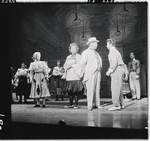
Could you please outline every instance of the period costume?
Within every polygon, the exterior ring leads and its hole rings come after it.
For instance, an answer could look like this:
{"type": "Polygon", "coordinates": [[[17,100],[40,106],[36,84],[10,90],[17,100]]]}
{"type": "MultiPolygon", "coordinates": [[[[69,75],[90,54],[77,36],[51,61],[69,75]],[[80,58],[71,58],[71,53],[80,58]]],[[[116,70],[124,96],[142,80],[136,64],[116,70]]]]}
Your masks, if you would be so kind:
{"type": "Polygon", "coordinates": [[[54,83],[56,94],[56,100],[58,100],[58,95],[61,95],[62,97],[62,101],[63,99],[63,95],[60,94],[62,94],[62,90],[61,90],[63,85],[62,84],[63,80],[62,82],[61,78],[63,74],[62,71],[63,67],[59,67],[57,66],[53,68],[53,73],[52,73],[54,77],[54,83]]]}
{"type": "Polygon", "coordinates": [[[15,81],[14,79],[16,86],[16,94],[20,96],[20,103],[22,100],[22,95],[24,95],[25,99],[26,102],[26,98],[27,99],[29,95],[28,96],[28,92],[29,94],[27,81],[28,73],[28,69],[23,68],[25,69],[19,68],[16,73],[15,76],[15,81]]]}
{"type": "Polygon", "coordinates": [[[30,64],[29,71],[30,71],[31,87],[30,98],[44,98],[50,96],[50,94],[47,86],[46,77],[48,77],[47,66],[44,61],[38,61],[36,60],[30,64]]]}
{"type": "Polygon", "coordinates": [[[134,99],[138,98],[136,99],[140,99],[141,95],[140,88],[140,79],[139,81],[140,73],[140,61],[134,58],[135,59],[131,60],[132,61],[128,63],[129,78],[129,82],[132,94],[132,98],[134,99]]]}
{"type": "Polygon", "coordinates": [[[66,60],[64,65],[64,69],[67,71],[65,71],[66,79],[67,83],[66,90],[68,93],[81,92],[83,91],[83,85],[81,81],[80,82],[80,78],[77,73],[76,69],[70,67],[68,70],[65,68],[69,68],[67,67],[75,64],[79,62],[81,57],[79,54],[74,55],[76,56],[69,55],[66,60]]]}
{"type": "Polygon", "coordinates": [[[81,57],[77,52],[75,55],[70,55],[67,57],[63,67],[64,67],[65,71],[64,76],[63,74],[63,79],[65,76],[66,80],[66,91],[68,94],[70,98],[70,102],[69,106],[73,108],[73,107],[76,108],[78,108],[78,96],[82,94],[84,91],[83,83],[82,83],[81,79],[78,74],[77,70],[74,68],[70,66],[76,64],[80,61],[81,57]],[[73,97],[75,95],[75,105],[74,107],[73,105],[73,97]]]}
{"type": "MultiPolygon", "coordinates": [[[[77,66],[74,66],[78,68],[82,68],[84,72],[83,82],[84,82],[86,86],[87,98],[87,103],[88,109],[93,109],[93,107],[99,107],[100,105],[100,88],[101,74],[102,64],[102,60],[99,54],[93,49],[89,47],[89,48],[82,52],[81,59],[77,66]]],[[[87,43],[88,46],[91,42],[100,42],[94,37],[90,37],[87,43]]]]}
{"type": "Polygon", "coordinates": [[[113,107],[107,110],[116,110],[117,108],[120,109],[124,107],[123,99],[122,88],[123,77],[124,71],[124,63],[121,56],[120,52],[114,47],[112,47],[109,51],[108,59],[109,59],[110,66],[108,70],[111,74],[111,88],[112,96],[112,100],[114,107],[113,107]],[[116,109],[112,109],[115,107],[117,107],[116,109]]]}
{"type": "Polygon", "coordinates": [[[57,66],[53,68],[53,75],[55,78],[56,87],[59,88],[60,88],[60,84],[61,78],[63,74],[61,71],[62,69],[62,67],[59,67],[57,66]]]}

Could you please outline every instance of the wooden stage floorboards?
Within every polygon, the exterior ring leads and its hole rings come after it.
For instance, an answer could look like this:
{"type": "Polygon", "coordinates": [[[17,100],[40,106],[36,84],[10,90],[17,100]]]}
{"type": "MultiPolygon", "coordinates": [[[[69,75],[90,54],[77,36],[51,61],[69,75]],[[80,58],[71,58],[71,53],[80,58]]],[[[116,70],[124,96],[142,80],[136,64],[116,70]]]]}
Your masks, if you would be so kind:
{"type": "MultiPolygon", "coordinates": [[[[34,138],[38,137],[45,138],[46,137],[41,135],[44,133],[48,135],[52,135],[48,138],[55,139],[68,139],[68,138],[72,139],[76,138],[80,135],[79,139],[87,139],[91,138],[96,139],[96,138],[101,139],[107,139],[113,138],[120,139],[121,137],[127,139],[147,138],[148,126],[148,98],[143,98],[139,100],[130,101],[129,99],[125,99],[125,108],[117,111],[107,111],[112,105],[111,98],[101,98],[101,106],[103,106],[103,109],[94,109],[91,111],[87,110],[86,99],[80,99],[79,102],[80,109],[74,109],[70,108],[65,110],[64,106],[68,104],[68,100],[66,97],[63,101],[55,101],[55,99],[51,99],[46,102],[46,108],[41,107],[35,108],[33,100],[28,99],[28,103],[21,103],[23,104],[13,103],[11,106],[11,118],[12,124],[14,128],[21,129],[20,132],[22,131],[27,138],[34,138]],[[26,126],[26,129],[30,128],[29,129],[37,127],[41,128],[41,130],[49,128],[52,130],[52,133],[42,132],[35,136],[28,134],[28,130],[24,133],[23,127],[26,126]],[[97,137],[90,133],[96,132],[94,131],[99,131],[98,137],[97,137]],[[87,135],[84,135],[81,130],[87,132],[87,135]],[[61,125],[57,124],[62,120],[64,121],[61,125]],[[56,133],[58,132],[62,133],[62,135],[56,133]],[[58,131],[54,131],[56,127],[58,131]],[[66,133],[68,129],[69,133],[66,133]],[[76,133],[74,134],[74,130],[76,133]],[[62,129],[64,128],[67,130],[62,129]],[[72,136],[69,135],[73,134],[72,136]],[[67,134],[67,136],[64,135],[67,134]]],[[[25,136],[19,136],[19,134],[13,137],[15,138],[19,137],[22,138],[25,136]]]]}

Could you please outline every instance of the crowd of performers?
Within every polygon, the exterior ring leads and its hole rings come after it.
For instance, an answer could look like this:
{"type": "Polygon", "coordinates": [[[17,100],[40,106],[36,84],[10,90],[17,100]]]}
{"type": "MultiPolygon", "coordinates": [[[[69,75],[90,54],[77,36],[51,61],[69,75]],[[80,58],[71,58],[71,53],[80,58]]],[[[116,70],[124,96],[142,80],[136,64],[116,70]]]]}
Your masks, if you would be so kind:
{"type": "MultiPolygon", "coordinates": [[[[96,50],[97,49],[99,40],[94,37],[90,37],[86,43],[88,47],[81,55],[78,53],[79,49],[78,45],[75,43],[70,43],[69,49],[70,55],[68,55],[62,67],[61,63],[58,59],[55,66],[52,71],[48,66],[47,61],[40,61],[41,56],[41,52],[35,52],[32,57],[33,61],[30,64],[28,70],[24,62],[21,64],[21,68],[18,69],[16,73],[12,73],[15,71],[11,67],[12,77],[12,91],[16,93],[17,97],[19,94],[19,102],[22,102],[22,95],[24,95],[24,103],[29,98],[33,98],[35,101],[35,107],[40,107],[40,99],[42,99],[42,107],[46,107],[46,99],[51,97],[52,89],[53,82],[56,87],[55,91],[56,95],[56,100],[58,100],[58,96],[61,95],[61,99],[63,100],[64,93],[67,93],[69,97],[69,103],[63,108],[79,108],[78,100],[80,96],[86,91],[87,105],[87,110],[93,110],[93,108],[104,108],[100,105],[100,101],[101,71],[103,66],[101,57],[96,50]]],[[[107,110],[115,111],[113,110],[119,110],[124,108],[124,99],[123,95],[131,92],[132,96],[132,100],[141,99],[139,77],[140,79],[140,64],[139,60],[135,59],[134,53],[130,53],[131,62],[127,65],[123,62],[122,57],[119,51],[115,48],[116,42],[114,39],[106,39],[106,47],[109,51],[108,58],[110,65],[105,75],[111,77],[111,94],[113,106],[107,110]]]]}

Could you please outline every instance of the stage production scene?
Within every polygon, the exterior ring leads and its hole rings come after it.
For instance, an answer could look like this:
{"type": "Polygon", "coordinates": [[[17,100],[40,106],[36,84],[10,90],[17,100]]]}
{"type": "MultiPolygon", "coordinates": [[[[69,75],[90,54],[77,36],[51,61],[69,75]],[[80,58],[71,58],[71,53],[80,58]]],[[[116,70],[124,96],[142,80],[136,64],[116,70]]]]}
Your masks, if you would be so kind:
{"type": "Polygon", "coordinates": [[[13,131],[12,138],[47,138],[41,135],[41,129],[45,136],[47,133],[50,139],[81,139],[95,138],[102,139],[148,139],[148,91],[147,86],[148,76],[147,72],[148,66],[147,19],[147,2],[143,3],[128,3],[100,4],[62,3],[24,4],[16,5],[11,8],[11,87],[11,123],[18,129],[13,131]],[[50,127],[53,132],[49,133],[44,130],[44,125],[49,129],[50,127]],[[96,132],[97,136],[90,134],[92,131],[96,132]],[[32,134],[32,130],[36,130],[37,134],[32,134]],[[33,128],[32,125],[40,125],[33,128]],[[37,131],[37,127],[42,128],[37,131]],[[58,135],[55,129],[60,133],[58,135]]]}

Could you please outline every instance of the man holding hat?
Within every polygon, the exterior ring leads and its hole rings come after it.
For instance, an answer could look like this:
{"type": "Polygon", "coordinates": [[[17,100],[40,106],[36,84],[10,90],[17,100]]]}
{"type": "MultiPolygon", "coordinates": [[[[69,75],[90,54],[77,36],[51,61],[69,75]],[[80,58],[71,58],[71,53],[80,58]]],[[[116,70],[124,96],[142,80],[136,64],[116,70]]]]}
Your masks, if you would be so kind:
{"type": "Polygon", "coordinates": [[[87,91],[87,102],[88,110],[92,110],[94,108],[103,108],[100,105],[100,86],[101,76],[102,60],[100,56],[95,50],[97,49],[99,40],[98,40],[94,37],[90,37],[92,38],[89,38],[87,43],[85,44],[89,46],[88,47],[85,51],[84,50],[81,56],[81,61],[76,65],[78,66],[73,65],[72,67],[79,67],[84,68],[84,73],[83,82],[85,83],[87,91]]]}

